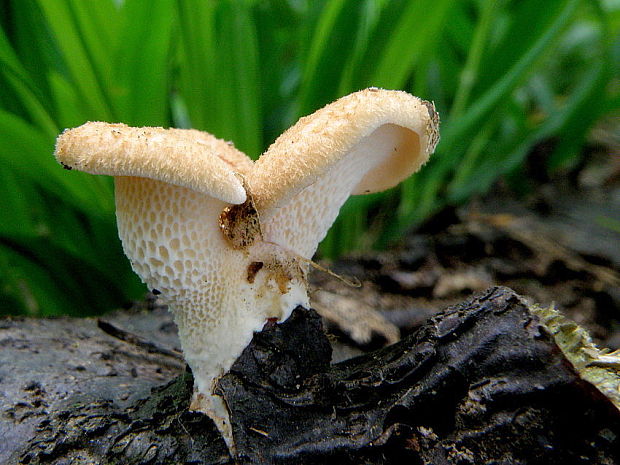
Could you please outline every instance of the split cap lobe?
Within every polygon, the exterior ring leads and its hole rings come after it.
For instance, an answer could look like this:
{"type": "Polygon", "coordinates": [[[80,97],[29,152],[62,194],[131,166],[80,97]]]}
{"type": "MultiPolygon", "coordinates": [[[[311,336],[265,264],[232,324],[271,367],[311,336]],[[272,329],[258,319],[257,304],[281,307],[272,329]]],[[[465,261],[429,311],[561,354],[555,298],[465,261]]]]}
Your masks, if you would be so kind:
{"type": "Polygon", "coordinates": [[[309,258],[314,254],[317,245],[324,237],[346,199],[351,195],[378,192],[394,186],[419,169],[428,159],[439,139],[439,119],[432,103],[424,101],[405,92],[371,88],[348,95],[301,119],[277,139],[255,164],[248,179],[249,187],[266,230],[266,239],[309,258]]]}
{"type": "Polygon", "coordinates": [[[359,157],[355,164],[360,172],[366,172],[351,194],[360,194],[378,192],[394,186],[419,169],[428,159],[438,141],[438,116],[432,104],[402,91],[393,91],[371,88],[348,95],[301,119],[278,138],[258,160],[250,178],[251,187],[258,208],[265,214],[272,208],[282,206],[289,198],[315,182],[331,168],[345,157],[359,157]]]}
{"type": "Polygon", "coordinates": [[[247,173],[252,165],[251,159],[228,143],[198,130],[166,129],[155,127],[135,128],[122,124],[111,124],[99,122],[89,122],[77,128],[67,130],[58,138],[55,153],[57,160],[65,166],[90,173],[117,176],[131,176],[148,178],[191,189],[231,204],[240,204],[246,200],[246,193],[241,181],[235,173],[247,173]]]}

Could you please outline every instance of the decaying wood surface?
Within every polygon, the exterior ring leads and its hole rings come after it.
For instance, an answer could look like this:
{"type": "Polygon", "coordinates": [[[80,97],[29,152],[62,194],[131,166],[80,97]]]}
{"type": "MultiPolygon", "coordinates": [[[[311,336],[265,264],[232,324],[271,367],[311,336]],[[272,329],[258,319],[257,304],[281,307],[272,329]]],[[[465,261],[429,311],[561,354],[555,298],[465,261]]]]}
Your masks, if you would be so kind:
{"type": "Polygon", "coordinates": [[[184,372],[168,323],[156,310],[142,321],[134,316],[118,315],[103,323],[92,320],[54,320],[0,319],[0,463],[17,464],[92,464],[109,463],[138,464],[190,463],[201,464],[460,464],[620,464],[620,416],[615,406],[592,385],[581,378],[522,299],[507,288],[495,288],[435,316],[400,342],[337,364],[330,364],[332,350],[316,312],[298,308],[284,324],[272,325],[258,334],[220,383],[219,390],[229,406],[237,449],[234,461],[209,418],[187,411],[191,389],[191,375],[184,372]]]}

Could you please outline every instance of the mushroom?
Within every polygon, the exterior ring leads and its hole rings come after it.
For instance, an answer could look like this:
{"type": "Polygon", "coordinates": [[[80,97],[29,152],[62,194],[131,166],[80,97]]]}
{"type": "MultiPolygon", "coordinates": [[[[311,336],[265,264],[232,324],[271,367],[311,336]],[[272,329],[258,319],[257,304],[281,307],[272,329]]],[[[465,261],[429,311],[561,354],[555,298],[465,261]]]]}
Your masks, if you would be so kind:
{"type": "Polygon", "coordinates": [[[433,105],[403,92],[371,88],[348,95],[303,118],[280,136],[255,163],[228,143],[201,131],[157,128],[132,128],[125,125],[90,122],[59,135],[55,155],[63,166],[92,173],[114,176],[118,228],[123,247],[135,271],[151,289],[157,289],[174,314],[184,355],[195,377],[195,392],[191,407],[211,415],[228,444],[232,446],[232,433],[224,400],[213,393],[216,381],[225,373],[268,319],[285,320],[297,305],[309,307],[307,288],[308,263],[349,195],[376,192],[392,187],[420,168],[427,160],[438,141],[438,117],[433,105]]]}

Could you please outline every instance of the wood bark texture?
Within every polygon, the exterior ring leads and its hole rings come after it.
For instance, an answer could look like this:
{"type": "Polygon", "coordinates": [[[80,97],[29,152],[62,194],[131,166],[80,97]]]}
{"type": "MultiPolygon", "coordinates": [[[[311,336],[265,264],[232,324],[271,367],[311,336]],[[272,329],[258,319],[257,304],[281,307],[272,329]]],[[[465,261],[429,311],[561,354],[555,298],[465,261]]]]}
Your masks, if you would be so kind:
{"type": "Polygon", "coordinates": [[[525,302],[510,289],[495,287],[432,318],[416,332],[393,345],[334,365],[330,364],[332,350],[317,313],[299,307],[286,322],[264,328],[219,383],[218,390],[229,406],[237,450],[232,458],[212,422],[203,415],[186,411],[191,394],[191,375],[185,372],[161,387],[161,378],[172,378],[181,366],[176,351],[162,342],[151,342],[122,333],[113,337],[114,330],[88,320],[2,320],[0,327],[0,464],[89,464],[112,463],[135,464],[452,464],[620,464],[620,416],[616,407],[595,387],[581,378],[525,302]],[[59,360],[64,356],[69,364],[81,359],[82,371],[45,369],[61,364],[37,361],[37,357],[59,360]],[[43,334],[47,328],[49,339],[45,353],[31,354],[35,341],[28,334],[43,334]]]}

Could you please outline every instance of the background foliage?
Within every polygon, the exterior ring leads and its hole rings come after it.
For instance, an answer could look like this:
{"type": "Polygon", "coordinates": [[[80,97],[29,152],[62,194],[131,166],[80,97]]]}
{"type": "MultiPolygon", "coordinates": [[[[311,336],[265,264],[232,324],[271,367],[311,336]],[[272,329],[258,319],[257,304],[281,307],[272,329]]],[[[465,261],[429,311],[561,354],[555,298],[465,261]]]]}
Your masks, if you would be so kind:
{"type": "Polygon", "coordinates": [[[369,86],[403,89],[435,102],[442,117],[442,140],[434,157],[423,171],[387,194],[352,198],[321,249],[332,256],[359,246],[386,245],[446,204],[455,204],[487,189],[501,175],[517,181],[525,157],[537,143],[553,142],[547,170],[557,170],[578,163],[589,127],[619,105],[618,72],[620,5],[617,0],[544,0],[479,0],[96,0],[3,0],[0,7],[0,312],[38,315],[71,314],[89,309],[94,313],[116,307],[145,292],[123,256],[115,229],[111,179],[63,171],[51,157],[57,133],[89,120],[120,121],[132,125],[154,125],[199,128],[236,143],[237,147],[256,158],[294,120],[349,92],[369,86]]]}

